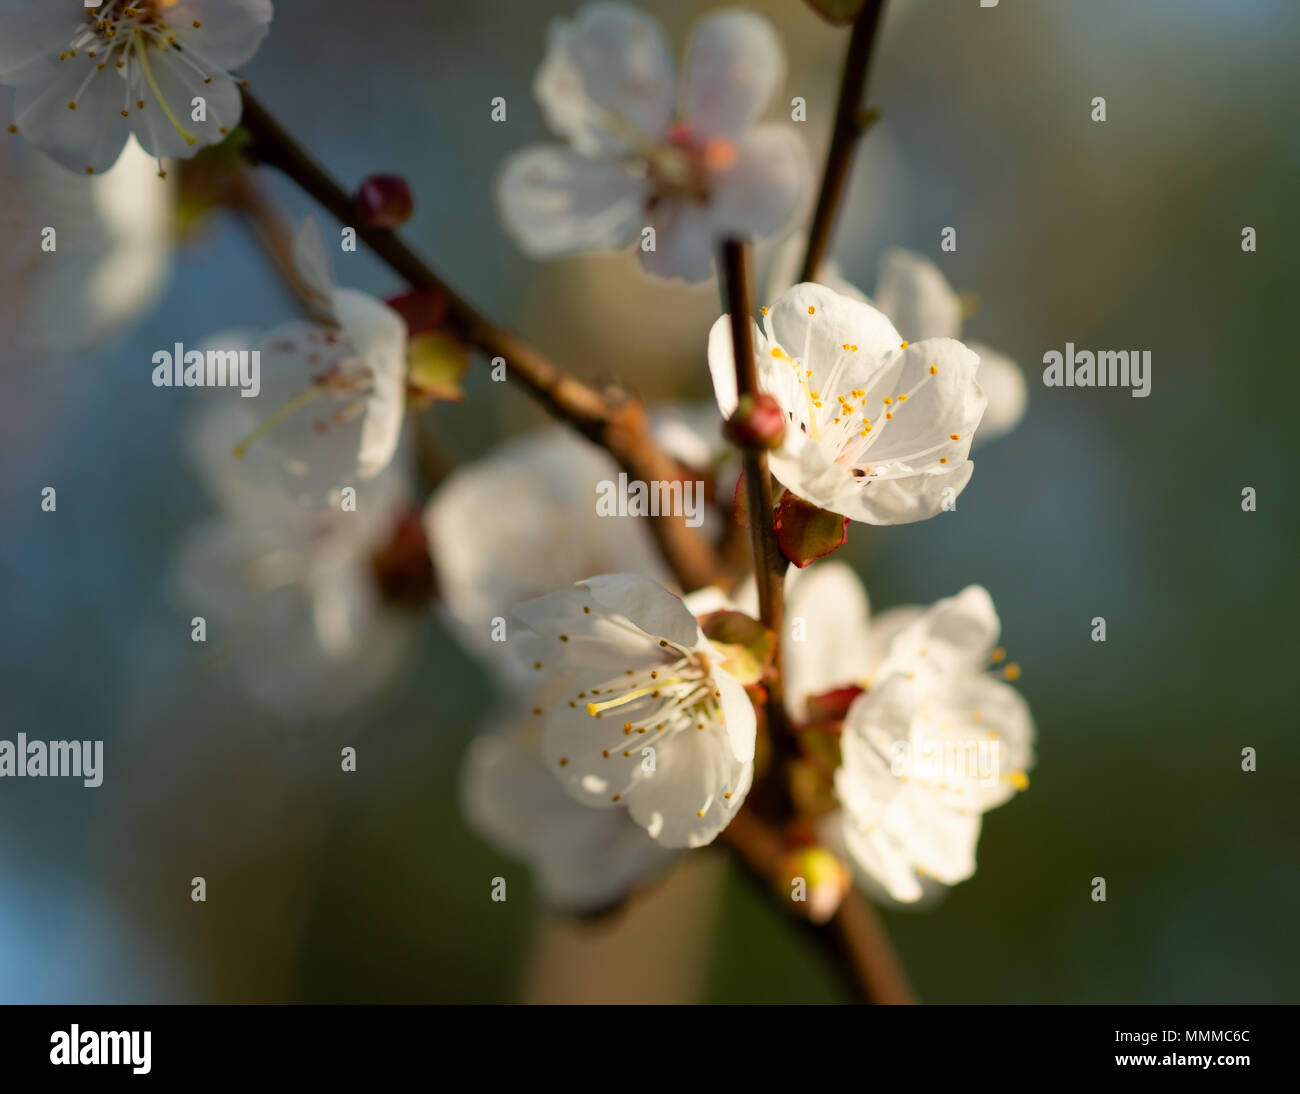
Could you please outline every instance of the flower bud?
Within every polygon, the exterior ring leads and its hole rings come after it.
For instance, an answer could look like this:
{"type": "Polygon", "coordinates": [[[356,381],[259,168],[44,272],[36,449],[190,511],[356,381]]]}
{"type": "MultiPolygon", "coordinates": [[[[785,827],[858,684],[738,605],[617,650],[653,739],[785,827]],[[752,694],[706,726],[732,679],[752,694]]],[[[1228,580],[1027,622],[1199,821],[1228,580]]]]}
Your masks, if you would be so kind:
{"type": "Polygon", "coordinates": [[[372,175],[363,181],[354,198],[354,204],[363,223],[370,227],[393,229],[400,227],[409,219],[413,211],[413,199],[409,186],[403,177],[395,175],[372,175]]]}
{"type": "Polygon", "coordinates": [[[739,447],[750,449],[774,449],[780,446],[784,440],[786,424],[785,414],[777,400],[767,392],[755,395],[741,395],[736,410],[724,426],[724,432],[728,440],[739,447]]]}
{"type": "Polygon", "coordinates": [[[848,868],[831,852],[818,844],[792,848],[782,856],[779,874],[782,896],[792,902],[793,910],[814,923],[823,924],[833,917],[851,885],[851,878],[848,868]]]}

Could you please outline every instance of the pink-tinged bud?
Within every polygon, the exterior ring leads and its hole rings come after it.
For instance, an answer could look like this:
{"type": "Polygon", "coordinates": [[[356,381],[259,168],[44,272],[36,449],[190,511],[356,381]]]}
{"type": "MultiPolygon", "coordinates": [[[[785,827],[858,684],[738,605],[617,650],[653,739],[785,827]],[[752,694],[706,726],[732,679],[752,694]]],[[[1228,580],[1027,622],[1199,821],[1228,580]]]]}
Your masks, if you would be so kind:
{"type": "Polygon", "coordinates": [[[786,422],[785,413],[775,398],[767,393],[740,396],[736,410],[724,426],[724,432],[728,440],[739,447],[750,449],[776,449],[782,444],[785,436],[786,422]]]}
{"type": "Polygon", "coordinates": [[[778,883],[781,896],[790,901],[794,912],[818,924],[826,923],[833,917],[851,886],[851,875],[847,868],[832,852],[821,846],[813,845],[790,849],[782,858],[778,872],[778,883]]]}
{"type": "Polygon", "coordinates": [[[372,175],[363,181],[354,198],[354,204],[361,220],[366,226],[388,229],[398,228],[410,218],[413,212],[413,197],[405,179],[396,175],[372,175]]]}

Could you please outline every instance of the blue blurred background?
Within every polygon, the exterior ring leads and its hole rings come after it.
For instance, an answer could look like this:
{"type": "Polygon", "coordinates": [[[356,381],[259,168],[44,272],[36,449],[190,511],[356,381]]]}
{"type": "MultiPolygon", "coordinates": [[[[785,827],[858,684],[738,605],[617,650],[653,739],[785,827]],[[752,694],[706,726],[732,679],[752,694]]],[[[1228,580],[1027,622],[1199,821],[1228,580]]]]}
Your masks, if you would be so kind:
{"type": "MultiPolygon", "coordinates": [[[[854,528],[846,556],[866,579],[875,608],[932,601],[975,581],[990,588],[1040,732],[1032,788],[986,818],[977,874],[930,911],[885,915],[921,998],[933,1002],[1298,1002],[1296,796],[1284,786],[1297,758],[1297,505],[1285,472],[1300,389],[1292,337],[1296,291],[1300,7],[1289,0],[1001,0],[890,0],[868,99],[885,113],[860,148],[834,252],[850,279],[870,292],[883,249],[900,244],[924,253],[981,302],[965,333],[1017,358],[1030,380],[1029,412],[1017,431],[976,453],[977,470],[954,515],[905,528],[854,528]],[[1149,348],[1154,360],[1151,397],[1041,385],[1042,354],[1069,341],[1083,348],[1149,348]],[[957,253],[939,251],[941,228],[958,227],[957,253]],[[1092,877],[1107,878],[1107,903],[1090,900],[1092,877]],[[1258,253],[1240,250],[1245,225],[1258,230],[1258,253]],[[1258,512],[1241,511],[1242,487],[1258,490],[1258,512]],[[1090,641],[1093,617],[1107,618],[1107,642],[1090,641]],[[1244,746],[1258,749],[1258,771],[1240,770],[1244,746]],[[1107,122],[1089,120],[1097,95],[1107,98],[1107,122]]],[[[494,1001],[555,998],[830,1002],[841,989],[820,956],[712,850],[614,921],[579,927],[542,916],[523,872],[468,833],[456,804],[459,757],[493,705],[492,682],[431,616],[421,624],[407,668],[372,709],[290,725],[250,706],[196,646],[166,590],[180,539],[214,507],[187,463],[183,431],[193,395],[150,386],[154,349],[286,320],[295,306],[239,222],[215,215],[185,237],[156,304],[120,333],[79,354],[41,350],[19,337],[37,257],[8,269],[4,309],[0,681],[3,736],[104,738],[108,771],[97,791],[65,779],[0,783],[0,1001],[494,1001]],[[487,903],[488,878],[512,878],[508,903],[487,903]],[[359,748],[357,775],[339,778],[341,745],[359,748]],[[208,903],[190,902],[191,876],[207,877],[208,903]],[[43,486],[58,487],[57,514],[39,509],[43,486]]],[[[247,72],[260,98],[349,186],[378,169],[407,175],[418,197],[408,236],[467,297],[587,378],[621,377],[648,399],[709,397],[703,350],[718,294],[647,281],[626,255],[533,264],[499,230],[492,184],[506,154],[546,135],[530,91],[549,19],[573,12],[570,2],[498,0],[278,0],[272,34],[247,72]],[[506,125],[488,119],[496,95],[510,104],[506,125]]],[[[765,0],[790,55],[785,95],[807,98],[806,142],[821,163],[846,38],[796,0],[765,0]]],[[[468,460],[542,419],[526,398],[473,370],[464,405],[436,407],[424,425],[456,460],[468,460]]],[[[345,283],[389,296],[402,286],[362,252],[337,271],[345,283]]],[[[678,49],[705,4],[650,3],[678,49]]],[[[278,177],[272,193],[294,220],[309,206],[278,177]]],[[[30,258],[40,241],[11,231],[5,246],[30,258]]],[[[10,146],[3,188],[13,191],[20,154],[10,146]]]]}

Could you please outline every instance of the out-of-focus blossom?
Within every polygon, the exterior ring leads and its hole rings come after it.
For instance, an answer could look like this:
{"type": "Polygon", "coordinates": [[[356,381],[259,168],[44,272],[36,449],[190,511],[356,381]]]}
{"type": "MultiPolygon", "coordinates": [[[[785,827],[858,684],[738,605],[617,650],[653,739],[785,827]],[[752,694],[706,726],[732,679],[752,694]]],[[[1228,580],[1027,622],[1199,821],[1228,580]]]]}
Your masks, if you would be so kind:
{"type": "Polygon", "coordinates": [[[0,0],[0,83],[15,87],[14,120],[9,131],[19,132],[68,169],[94,174],[112,167],[132,133],[151,157],[189,158],[202,146],[218,143],[239,121],[243,105],[232,70],[252,59],[268,30],[272,15],[271,0],[106,0],[94,9],[81,0],[0,0]]]}
{"type": "Polygon", "coordinates": [[[564,911],[584,912],[605,909],[673,860],[674,852],[657,844],[625,811],[592,809],[569,796],[547,768],[542,756],[541,730],[535,719],[491,730],[474,739],[466,756],[461,779],[462,806],[471,827],[505,854],[525,860],[533,870],[543,898],[551,906],[564,911]]]}
{"type": "MultiPolygon", "coordinates": [[[[831,513],[873,524],[907,523],[934,516],[966,486],[974,467],[967,455],[987,400],[975,378],[977,355],[952,338],[938,338],[912,344],[904,341],[887,318],[873,307],[822,285],[807,283],[792,287],[770,308],[763,308],[764,325],[753,324],[759,388],[775,397],[787,414],[788,424],[783,445],[768,456],[772,475],[796,496],[831,513]]],[[[724,417],[730,417],[738,403],[730,316],[722,316],[710,332],[708,355],[717,402],[724,417]]]]}
{"type": "Polygon", "coordinates": [[[640,238],[642,266],[654,274],[698,281],[710,276],[715,248],[722,237],[767,237],[786,224],[802,198],[808,176],[805,148],[790,125],[756,124],[780,83],[785,57],[769,21],[753,12],[725,9],[700,21],[687,46],[684,70],[679,80],[660,25],[640,10],[622,3],[601,3],[585,5],[571,21],[557,21],[551,27],[546,58],[533,87],[549,127],[569,143],[533,146],[516,153],[506,164],[498,191],[504,223],[524,251],[537,258],[552,258],[580,251],[620,249],[640,238]],[[652,248],[644,229],[654,230],[652,248]]]}
{"type": "Polygon", "coordinates": [[[300,276],[317,297],[318,308],[334,319],[336,327],[296,319],[275,329],[253,346],[261,361],[261,394],[238,407],[248,426],[237,450],[252,470],[278,480],[290,496],[305,506],[336,505],[341,487],[377,476],[388,466],[398,445],[405,412],[407,355],[407,327],[400,314],[380,300],[363,292],[335,287],[322,235],[314,219],[306,220],[294,239],[294,260],[300,276]]]}
{"type": "Polygon", "coordinates": [[[589,578],[568,589],[515,606],[515,616],[532,632],[519,639],[539,678],[534,714],[544,725],[543,761],[571,796],[588,807],[621,807],[663,847],[700,847],[712,841],[741,807],[752,780],[757,718],[743,684],[724,667],[729,653],[707,640],[690,606],[641,575],[617,574],[589,578]]]}
{"type": "MultiPolygon", "coordinates": [[[[500,677],[517,683],[527,679],[508,642],[493,641],[494,620],[507,618],[511,605],[569,585],[592,573],[637,572],[668,586],[673,581],[657,549],[646,518],[597,514],[597,484],[617,480],[618,468],[610,456],[564,427],[554,426],[505,442],[484,458],[456,469],[435,490],[424,512],[426,533],[438,573],[443,613],[461,643],[491,664],[500,677]]],[[[717,410],[711,406],[653,411],[651,428],[662,447],[683,465],[704,473],[722,448],[717,410]]],[[[702,530],[707,534],[717,530],[718,520],[709,512],[702,530]]]]}
{"type": "MultiPolygon", "coordinates": [[[[411,617],[387,596],[385,560],[392,560],[392,544],[412,522],[413,510],[408,486],[396,469],[357,487],[356,510],[302,510],[249,480],[249,469],[232,458],[229,450],[245,424],[236,399],[210,403],[194,429],[196,463],[219,504],[219,513],[188,533],[173,573],[174,598],[185,610],[206,620],[206,643],[218,664],[228,664],[239,685],[258,704],[287,719],[321,718],[357,707],[374,698],[400,665],[412,635],[411,617]]],[[[419,557],[427,563],[426,547],[420,543],[419,557]]]]}
{"type": "Polygon", "coordinates": [[[0,260],[0,273],[5,286],[1,313],[27,349],[40,353],[69,353],[95,348],[139,319],[160,297],[175,253],[172,218],[175,199],[174,183],[155,179],[152,162],[133,140],[124,148],[117,172],[85,179],[68,173],[39,152],[10,145],[0,149],[0,176],[5,179],[1,217],[8,246],[0,260]]]}
{"type": "MultiPolygon", "coordinates": [[[[838,264],[832,259],[823,260],[816,279],[842,295],[876,306],[889,317],[902,336],[913,341],[937,338],[960,338],[965,307],[962,297],[954,291],[938,267],[923,255],[903,249],[892,249],[884,255],[874,301],[846,280],[838,264]]],[[[1012,430],[1024,415],[1028,396],[1023,371],[1009,357],[980,343],[968,342],[967,346],[980,357],[976,377],[989,400],[975,442],[981,445],[1012,430]]],[[[769,295],[774,298],[785,292],[796,280],[806,241],[803,236],[794,236],[779,248],[769,273],[769,295]]]]}

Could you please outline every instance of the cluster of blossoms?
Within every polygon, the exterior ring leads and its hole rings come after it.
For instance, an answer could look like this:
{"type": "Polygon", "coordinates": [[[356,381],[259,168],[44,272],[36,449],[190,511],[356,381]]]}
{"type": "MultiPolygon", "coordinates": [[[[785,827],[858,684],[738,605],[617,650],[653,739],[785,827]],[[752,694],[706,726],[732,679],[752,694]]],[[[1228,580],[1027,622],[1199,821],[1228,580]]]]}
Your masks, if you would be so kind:
{"type": "MultiPolygon", "coordinates": [[[[371,695],[389,678],[406,644],[396,602],[428,603],[436,574],[444,617],[495,675],[508,707],[469,750],[462,787],[467,815],[487,837],[534,864],[548,899],[564,908],[601,908],[685,851],[712,843],[747,802],[765,729],[756,712],[775,642],[785,649],[785,715],[806,754],[791,769],[794,803],[825,845],[851,861],[865,886],[903,903],[971,876],[982,815],[1027,785],[1035,731],[1009,665],[995,676],[999,622],[988,593],[975,585],[936,605],[869,616],[865,593],[847,566],[823,562],[790,578],[790,614],[806,632],[763,635],[753,587],[678,594],[643,524],[625,518],[589,520],[593,484],[615,472],[608,457],[556,430],[520,440],[444,481],[420,517],[410,508],[410,485],[394,466],[410,392],[421,392],[409,318],[382,300],[334,284],[323,236],[309,220],[294,239],[294,263],[317,320],[292,322],[250,342],[265,371],[261,397],[277,409],[254,415],[238,396],[208,410],[194,435],[221,514],[187,543],[176,571],[176,594],[226,638],[247,692],[284,714],[327,713],[371,695]],[[508,615],[512,631],[504,650],[482,635],[508,615]]],[[[679,73],[660,27],[636,7],[601,1],[554,25],[533,89],[548,126],[566,142],[523,149],[504,166],[497,195],[506,229],[535,258],[633,245],[648,273],[696,282],[709,276],[720,241],[771,238],[793,221],[807,199],[807,155],[793,126],[761,121],[783,79],[784,53],[768,20],[736,9],[712,13],[694,29],[679,73]]],[[[768,466],[787,497],[846,520],[884,526],[935,517],[970,482],[975,435],[1006,432],[1024,411],[1024,380],[1003,356],[958,342],[964,307],[938,270],[918,255],[890,253],[873,303],[828,266],[814,283],[787,284],[788,248],[752,336],[758,385],[784,420],[768,466]]],[[[0,0],[0,82],[15,88],[13,126],[63,166],[93,175],[114,165],[130,138],[158,163],[222,141],[242,116],[237,69],[254,55],[273,18],[270,0],[44,0],[0,0]]],[[[704,475],[726,458],[716,412],[662,411],[654,429],[665,450],[704,475]]],[[[707,358],[722,419],[739,410],[731,316],[720,316],[707,339],[707,358]]],[[[728,518],[719,506],[710,535],[728,518]]]]}
{"type": "MultiPolygon", "coordinates": [[[[675,596],[642,531],[585,523],[577,537],[556,528],[554,481],[588,484],[603,460],[555,434],[525,441],[447,483],[426,513],[445,589],[484,589],[483,575],[510,572],[516,561],[478,535],[467,550],[439,527],[465,527],[464,488],[485,478],[512,492],[511,519],[543,532],[528,552],[531,593],[549,568],[562,589],[518,604],[512,618],[525,629],[496,660],[518,712],[471,748],[463,780],[467,814],[485,836],[534,865],[549,901],[567,908],[600,908],[628,891],[679,849],[709,844],[742,806],[754,775],[761,668],[711,623],[721,615],[758,614],[753,585],[730,600],[715,589],[675,596]]],[[[996,676],[998,620],[987,591],[975,586],[925,609],[898,609],[869,620],[865,593],[847,566],[829,562],[791,573],[789,614],[806,633],[784,635],[786,716],[808,754],[792,773],[799,808],[824,844],[851,861],[864,885],[884,898],[914,903],[929,884],[952,885],[973,873],[981,815],[1027,785],[1034,732],[1026,704],[1009,685],[1015,665],[996,676]]],[[[656,26],[625,4],[593,4],[554,28],[534,90],[548,122],[570,145],[526,149],[506,164],[499,195],[507,229],[535,257],[623,247],[649,227],[658,247],[638,254],[648,272],[694,280],[708,276],[721,237],[759,238],[781,228],[799,204],[803,157],[777,127],[752,127],[774,89],[782,55],[765,20],[728,11],[703,20],[687,49],[686,75],[674,93],[668,50],[656,26]],[[742,151],[770,141],[762,169],[742,151]]],[[[972,443],[1009,430],[1024,412],[1025,386],[1013,362],[959,342],[963,303],[932,263],[903,251],[887,255],[874,304],[830,267],[819,271],[821,283],[788,285],[796,240],[780,251],[772,276],[778,291],[752,332],[759,389],[773,399],[786,425],[768,459],[772,475],[790,497],[847,519],[887,526],[939,514],[970,480],[972,443]]],[[[723,420],[739,409],[731,316],[720,317],[708,339],[708,363],[723,420]]],[[[445,608],[461,633],[482,632],[485,613],[503,609],[483,595],[450,592],[445,608]]],[[[700,439],[704,465],[716,463],[717,441],[700,439]]],[[[574,487],[570,511],[583,510],[574,487]]]]}

